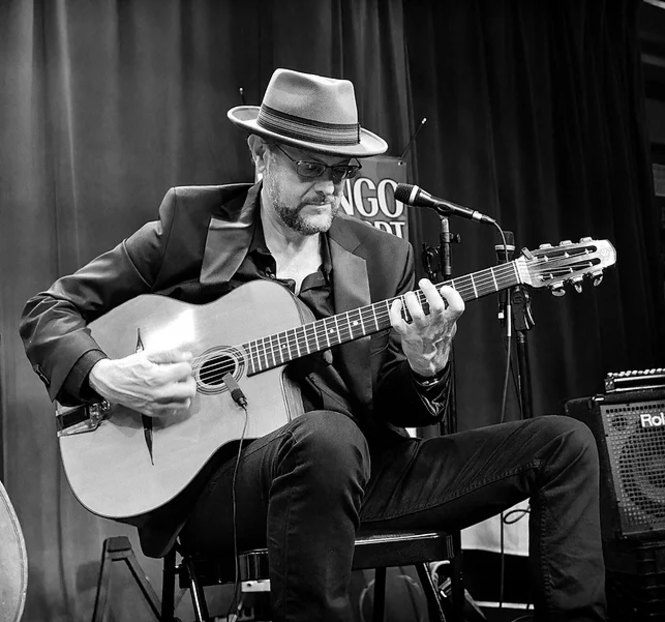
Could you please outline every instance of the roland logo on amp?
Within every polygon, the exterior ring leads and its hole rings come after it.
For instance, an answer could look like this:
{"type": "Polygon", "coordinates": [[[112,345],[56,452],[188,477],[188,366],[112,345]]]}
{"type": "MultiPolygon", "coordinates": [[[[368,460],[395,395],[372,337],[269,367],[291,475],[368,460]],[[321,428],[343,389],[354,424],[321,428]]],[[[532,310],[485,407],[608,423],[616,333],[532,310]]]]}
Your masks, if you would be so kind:
{"type": "Polygon", "coordinates": [[[649,412],[640,414],[640,424],[642,428],[663,427],[665,426],[665,411],[658,412],[649,412]]]}

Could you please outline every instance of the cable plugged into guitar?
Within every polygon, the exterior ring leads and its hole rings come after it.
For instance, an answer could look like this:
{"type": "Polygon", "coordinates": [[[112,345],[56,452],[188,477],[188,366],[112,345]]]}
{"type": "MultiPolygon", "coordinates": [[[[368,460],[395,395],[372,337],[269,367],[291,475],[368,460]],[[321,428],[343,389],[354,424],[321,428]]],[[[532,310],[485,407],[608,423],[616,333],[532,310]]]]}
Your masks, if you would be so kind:
{"type": "Polygon", "coordinates": [[[243,408],[243,409],[247,407],[247,401],[246,397],[243,392],[236,380],[231,373],[227,373],[223,376],[222,380],[229,390],[232,398],[239,406],[243,408]]]}

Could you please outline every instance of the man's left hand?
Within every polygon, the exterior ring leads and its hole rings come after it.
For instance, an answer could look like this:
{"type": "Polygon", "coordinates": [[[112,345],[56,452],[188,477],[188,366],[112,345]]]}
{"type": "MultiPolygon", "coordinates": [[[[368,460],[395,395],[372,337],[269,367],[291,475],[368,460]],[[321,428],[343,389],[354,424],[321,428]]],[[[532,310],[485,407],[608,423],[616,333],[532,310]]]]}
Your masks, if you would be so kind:
{"type": "Polygon", "coordinates": [[[402,316],[402,299],[396,299],[390,307],[391,324],[401,337],[402,349],[413,371],[421,376],[430,377],[443,370],[448,361],[452,341],[456,331],[456,322],[463,312],[465,307],[464,302],[458,292],[449,286],[441,286],[439,292],[429,279],[421,279],[419,284],[429,307],[429,313],[426,314],[415,292],[409,292],[404,295],[407,310],[412,319],[408,323],[402,316]]]}

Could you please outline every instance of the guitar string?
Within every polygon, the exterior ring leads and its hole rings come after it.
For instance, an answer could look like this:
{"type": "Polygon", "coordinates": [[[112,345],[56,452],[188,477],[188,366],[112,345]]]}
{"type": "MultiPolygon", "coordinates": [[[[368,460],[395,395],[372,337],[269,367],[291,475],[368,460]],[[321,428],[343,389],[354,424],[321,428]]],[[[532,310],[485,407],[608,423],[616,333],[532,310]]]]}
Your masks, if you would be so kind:
{"type": "MultiPolygon", "coordinates": [[[[339,327],[339,321],[334,316],[306,325],[302,325],[281,333],[250,342],[241,346],[248,352],[253,374],[267,369],[285,364],[294,358],[301,356],[300,343],[308,354],[345,342],[339,327]],[[307,334],[308,327],[314,327],[310,334],[314,337],[314,343],[310,345],[310,338],[307,334]],[[259,349],[264,351],[265,365],[263,364],[259,349]],[[330,334],[337,334],[337,340],[330,341],[330,334]],[[334,321],[336,328],[329,326],[334,321]],[[325,337],[325,346],[320,346],[325,337]],[[298,332],[302,333],[299,337],[298,332]]],[[[360,311],[358,315],[362,322],[362,312],[370,308],[377,324],[377,330],[381,329],[379,325],[389,319],[389,307],[391,302],[398,298],[395,298],[339,315],[338,317],[360,311]]],[[[236,366],[234,362],[228,360],[228,356],[226,361],[218,365],[222,375],[233,370],[236,366]]],[[[216,369],[214,365],[209,365],[206,369],[205,380],[213,383],[220,378],[213,373],[216,369]]],[[[350,340],[360,337],[361,333],[354,335],[353,329],[349,324],[346,328],[350,340]]],[[[422,291],[416,291],[422,302],[426,302],[422,291]]],[[[496,288],[490,288],[489,292],[495,292],[496,288]]],[[[481,286],[483,293],[478,296],[484,295],[485,291],[481,286]]]]}
{"type": "MultiPolygon", "coordinates": [[[[349,323],[353,315],[357,316],[361,329],[368,324],[364,316],[368,311],[373,316],[377,331],[389,318],[389,308],[395,300],[400,299],[405,305],[405,297],[403,295],[303,325],[276,334],[253,340],[241,346],[249,355],[251,370],[254,373],[285,364],[294,358],[301,356],[301,349],[310,354],[345,342],[341,333],[346,332],[350,340],[360,337],[365,331],[361,330],[354,334],[354,327],[349,323]],[[330,335],[336,335],[337,339],[331,343],[330,335]],[[262,358],[259,350],[265,352],[262,358]]],[[[445,284],[452,285],[464,299],[474,299],[506,288],[498,286],[498,282],[510,274],[513,278],[520,275],[515,261],[469,275],[465,275],[436,285],[437,288],[445,284]],[[456,281],[465,281],[456,287],[456,281]]],[[[237,365],[229,354],[219,353],[194,358],[194,362],[226,357],[225,361],[202,366],[199,375],[205,375],[205,382],[215,384],[224,374],[234,370],[237,365]]],[[[547,273],[554,279],[569,275],[574,271],[571,267],[558,268],[557,263],[568,263],[577,256],[538,260],[533,263],[547,265],[547,273]]],[[[414,291],[421,303],[427,303],[423,290],[414,291]]],[[[594,263],[586,261],[586,268],[592,268],[594,263]]]]}
{"type": "MultiPolygon", "coordinates": [[[[367,323],[365,316],[370,311],[379,330],[379,324],[389,318],[389,311],[379,307],[388,306],[399,297],[404,302],[404,295],[387,301],[377,303],[342,314],[293,328],[281,333],[264,337],[240,346],[249,351],[253,366],[256,370],[258,364],[254,361],[260,361],[259,348],[264,351],[270,350],[271,354],[266,354],[266,364],[270,367],[269,356],[275,365],[283,364],[285,360],[283,353],[284,349],[288,349],[290,354],[294,347],[298,353],[301,343],[307,354],[320,350],[322,342],[325,347],[330,347],[342,341],[340,326],[347,331],[349,337],[354,337],[354,329],[349,322],[353,315],[357,315],[361,327],[367,323]],[[339,317],[347,315],[346,326],[344,320],[339,321],[339,317]],[[338,338],[331,343],[330,336],[336,334],[338,338]],[[276,353],[280,353],[280,360],[277,359],[276,353]]],[[[225,362],[207,365],[204,369],[205,381],[213,382],[235,367],[233,362],[229,361],[230,357],[227,353],[225,362]],[[213,371],[219,371],[220,377],[214,375],[213,371]]],[[[208,359],[224,358],[224,353],[208,355],[208,359]]],[[[421,302],[427,302],[421,289],[416,292],[421,302]]],[[[474,291],[480,290],[484,292],[486,287],[479,282],[474,291]]],[[[510,267],[509,272],[514,273],[516,268],[510,267]]],[[[487,291],[494,291],[495,287],[490,287],[487,291]]],[[[460,287],[462,293],[465,287],[460,287]]]]}
{"type": "MultiPolygon", "coordinates": [[[[280,333],[255,340],[241,346],[249,355],[252,374],[285,364],[294,358],[301,357],[300,344],[308,354],[345,342],[340,332],[338,318],[348,315],[347,322],[352,314],[356,314],[364,325],[363,312],[371,310],[378,330],[382,330],[379,325],[389,319],[389,305],[400,297],[404,302],[404,295],[341,314],[296,327],[280,333]],[[338,338],[331,344],[329,334],[336,334],[338,338]],[[314,342],[310,346],[310,337],[314,337],[314,342]],[[308,336],[307,328],[313,329],[308,336]],[[333,323],[337,328],[326,325],[333,323]],[[265,352],[262,358],[259,350],[265,352]],[[288,350],[288,356],[285,355],[284,349],[288,350]],[[293,351],[295,346],[295,357],[293,351]],[[299,337],[298,332],[302,333],[299,337]]],[[[465,275],[447,283],[454,285],[456,280],[471,280],[476,286],[470,289],[467,284],[456,289],[462,294],[474,292],[475,298],[497,291],[498,285],[487,288],[484,284],[476,283],[480,277],[492,276],[501,278],[500,272],[518,272],[513,261],[512,263],[488,269],[475,275],[465,275]]],[[[205,367],[205,378],[208,383],[219,380],[212,371],[222,370],[221,375],[235,369],[236,363],[228,360],[231,356],[227,355],[227,360],[222,363],[212,364],[205,367]]],[[[548,273],[562,270],[554,265],[556,260],[543,260],[539,263],[548,264],[548,273]]],[[[347,329],[350,340],[360,337],[362,333],[354,334],[352,326],[348,324],[347,329]]],[[[414,292],[422,303],[427,302],[421,289],[414,292]]],[[[562,277],[571,273],[571,268],[565,268],[562,277]]],[[[213,354],[212,359],[223,356],[213,354]]],[[[593,267],[590,262],[587,267],[593,267]]],[[[569,261],[570,257],[563,260],[569,261]]]]}

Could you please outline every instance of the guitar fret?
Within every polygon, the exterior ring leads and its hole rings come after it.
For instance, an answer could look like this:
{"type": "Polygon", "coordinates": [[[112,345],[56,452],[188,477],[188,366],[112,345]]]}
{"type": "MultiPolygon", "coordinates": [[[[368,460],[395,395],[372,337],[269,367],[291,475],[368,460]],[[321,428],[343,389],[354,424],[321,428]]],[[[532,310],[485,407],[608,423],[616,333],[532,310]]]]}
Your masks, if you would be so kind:
{"type": "Polygon", "coordinates": [[[333,317],[335,325],[335,331],[337,339],[336,343],[339,344],[342,340],[340,333],[339,323],[338,321],[338,317],[339,316],[335,315],[333,317]]]}
{"type": "Polygon", "coordinates": [[[254,349],[257,343],[253,341],[248,344],[249,348],[249,360],[250,372],[255,374],[257,370],[256,367],[255,358],[254,360],[255,353],[254,349]]]}
{"type": "Polygon", "coordinates": [[[375,325],[377,330],[379,329],[379,325],[376,313],[375,305],[371,305],[371,308],[375,325]]]}
{"type": "Polygon", "coordinates": [[[350,318],[349,311],[340,316],[342,319],[342,325],[341,330],[346,331],[346,337],[340,334],[340,341],[344,341],[344,340],[353,338],[353,333],[350,318]]]}
{"type": "Polygon", "coordinates": [[[515,283],[520,283],[520,279],[518,271],[516,262],[511,262],[511,264],[514,274],[515,283]]]}
{"type": "Polygon", "coordinates": [[[315,351],[319,351],[321,349],[320,346],[319,338],[318,333],[316,329],[316,324],[313,324],[313,334],[315,341],[316,346],[315,347],[315,351]]]}
{"type": "Polygon", "coordinates": [[[280,354],[282,363],[288,362],[291,358],[288,340],[288,331],[280,333],[278,340],[279,345],[280,349],[280,354]]]}
{"type": "Polygon", "coordinates": [[[393,302],[394,303],[397,299],[398,301],[399,297],[395,297],[397,298],[394,298],[383,301],[384,309],[385,309],[384,313],[387,312],[388,314],[388,320],[389,318],[390,308],[393,302]]]}
{"type": "Polygon", "coordinates": [[[275,358],[275,354],[272,340],[274,336],[270,335],[267,337],[266,350],[268,361],[268,369],[276,364],[275,358]]]}
{"type": "Polygon", "coordinates": [[[265,361],[265,369],[269,369],[270,365],[269,366],[268,355],[268,350],[266,346],[266,339],[270,339],[266,337],[264,337],[263,339],[262,337],[263,346],[263,350],[265,361]]]}
{"type": "Polygon", "coordinates": [[[362,326],[362,331],[364,336],[366,333],[367,321],[365,317],[366,312],[367,314],[367,308],[363,308],[359,310],[359,314],[360,322],[362,326]]]}
{"type": "Polygon", "coordinates": [[[356,310],[358,318],[357,322],[358,322],[361,329],[362,335],[365,336],[366,334],[365,325],[363,321],[362,314],[362,309],[358,309],[356,310]]]}
{"type": "Polygon", "coordinates": [[[294,333],[296,350],[297,357],[299,358],[301,357],[301,353],[298,334],[298,331],[301,330],[301,327],[297,327],[299,328],[294,329],[294,333]]]}
{"type": "Polygon", "coordinates": [[[305,343],[306,349],[308,354],[312,353],[315,349],[316,348],[311,345],[310,344],[310,336],[308,333],[308,328],[312,329],[311,328],[312,326],[313,325],[309,324],[305,326],[305,343]]]}
{"type": "Polygon", "coordinates": [[[331,346],[330,341],[328,333],[328,329],[327,324],[328,324],[328,320],[327,318],[323,320],[322,325],[324,330],[324,334],[326,339],[328,349],[331,346]]]}
{"type": "Polygon", "coordinates": [[[478,298],[478,293],[475,281],[475,280],[472,275],[469,280],[471,281],[471,284],[473,288],[474,294],[475,297],[478,298]]]}

